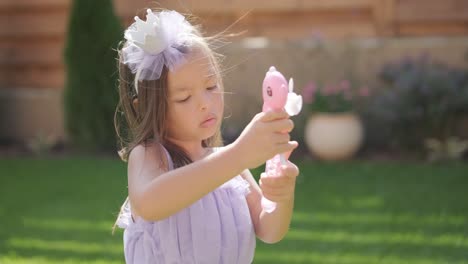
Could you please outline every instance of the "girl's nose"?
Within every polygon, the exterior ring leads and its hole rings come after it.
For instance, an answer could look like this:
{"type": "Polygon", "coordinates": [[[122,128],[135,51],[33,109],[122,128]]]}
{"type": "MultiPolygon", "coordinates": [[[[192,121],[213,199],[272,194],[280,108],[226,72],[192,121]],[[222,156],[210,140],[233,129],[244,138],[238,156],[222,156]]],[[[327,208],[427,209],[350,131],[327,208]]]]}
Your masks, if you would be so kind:
{"type": "Polygon", "coordinates": [[[206,110],[208,108],[210,101],[210,97],[208,93],[203,93],[203,94],[200,99],[199,106],[201,110],[206,110]]]}

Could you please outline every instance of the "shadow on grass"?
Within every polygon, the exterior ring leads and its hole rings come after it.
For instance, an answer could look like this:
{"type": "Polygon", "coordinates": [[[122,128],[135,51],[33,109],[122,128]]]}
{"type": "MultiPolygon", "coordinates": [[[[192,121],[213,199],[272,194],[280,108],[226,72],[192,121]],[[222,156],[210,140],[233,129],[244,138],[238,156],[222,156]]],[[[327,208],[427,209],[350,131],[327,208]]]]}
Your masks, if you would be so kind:
{"type": "MultiPolygon", "coordinates": [[[[452,164],[441,166],[430,166],[423,164],[385,164],[358,162],[332,164],[324,163],[300,163],[301,173],[297,181],[295,210],[289,234],[279,243],[270,246],[258,241],[254,263],[264,264],[287,263],[335,263],[354,264],[377,263],[468,263],[468,207],[466,190],[468,186],[467,165],[452,164]]],[[[126,188],[125,167],[118,161],[81,158],[60,160],[24,160],[0,161],[0,167],[8,168],[0,186],[0,215],[2,222],[0,229],[0,263],[123,263],[122,232],[120,228],[113,237],[110,231],[121,202],[125,197],[126,188]]],[[[260,168],[253,175],[259,175],[260,168]]]]}
{"type": "MultiPolygon", "coordinates": [[[[97,261],[100,263],[123,263],[123,254],[122,231],[118,230],[113,236],[111,233],[112,223],[112,215],[105,219],[94,216],[85,211],[80,211],[90,217],[82,220],[76,213],[69,212],[70,218],[66,218],[56,217],[52,214],[48,213],[44,215],[37,214],[25,215],[18,217],[11,214],[7,221],[1,223],[4,225],[0,234],[2,242],[0,244],[0,263],[29,263],[62,263],[66,260],[72,263],[88,263],[97,261]],[[23,259],[21,262],[13,259],[23,259]]],[[[73,207],[73,203],[69,204],[73,207]]]]}
{"type": "Polygon", "coordinates": [[[111,229],[126,191],[125,166],[116,160],[104,159],[96,159],[88,157],[70,158],[49,160],[45,159],[0,160],[0,167],[7,168],[6,177],[2,179],[4,184],[0,184],[0,215],[2,222],[0,229],[0,264],[17,263],[124,263],[123,252],[122,231],[117,231],[114,236],[111,229]]]}
{"type": "Polygon", "coordinates": [[[466,187],[468,187],[468,166],[464,164],[453,164],[438,166],[424,164],[358,163],[300,163],[301,173],[297,181],[295,211],[288,235],[280,243],[269,245],[258,242],[254,263],[360,263],[468,263],[468,209],[466,187]]]}

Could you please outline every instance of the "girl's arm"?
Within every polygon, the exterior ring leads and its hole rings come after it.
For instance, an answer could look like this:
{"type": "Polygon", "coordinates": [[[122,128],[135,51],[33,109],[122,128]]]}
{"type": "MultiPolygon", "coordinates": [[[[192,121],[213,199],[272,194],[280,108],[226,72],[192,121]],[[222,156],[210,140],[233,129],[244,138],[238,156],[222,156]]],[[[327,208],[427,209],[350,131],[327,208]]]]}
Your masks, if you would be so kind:
{"type": "Polygon", "coordinates": [[[241,172],[242,168],[236,162],[232,162],[233,158],[237,156],[232,146],[226,147],[210,155],[203,159],[177,169],[166,172],[159,166],[159,156],[162,152],[150,147],[137,146],[132,151],[129,158],[129,165],[128,169],[129,179],[129,195],[132,205],[133,210],[140,216],[146,220],[153,221],[163,219],[175,213],[199,199],[217,187],[241,172]]]}
{"type": "Polygon", "coordinates": [[[292,216],[294,203],[294,195],[295,177],[297,174],[297,168],[290,163],[286,172],[290,176],[283,175],[284,184],[285,188],[290,188],[282,193],[287,193],[282,200],[277,202],[276,208],[273,212],[269,213],[264,212],[261,205],[262,191],[249,170],[245,170],[242,174],[242,177],[250,183],[250,192],[246,197],[256,234],[259,239],[266,243],[278,243],[288,232],[292,216]]]}
{"type": "Polygon", "coordinates": [[[133,210],[140,216],[146,220],[153,221],[164,219],[195,202],[247,168],[257,167],[276,154],[290,151],[297,147],[297,142],[290,142],[288,135],[279,134],[279,132],[292,129],[292,122],[286,112],[276,112],[258,113],[235,142],[217,151],[202,159],[188,165],[166,172],[159,164],[160,154],[155,148],[145,148],[140,145],[131,151],[128,164],[128,191],[133,210]]]}

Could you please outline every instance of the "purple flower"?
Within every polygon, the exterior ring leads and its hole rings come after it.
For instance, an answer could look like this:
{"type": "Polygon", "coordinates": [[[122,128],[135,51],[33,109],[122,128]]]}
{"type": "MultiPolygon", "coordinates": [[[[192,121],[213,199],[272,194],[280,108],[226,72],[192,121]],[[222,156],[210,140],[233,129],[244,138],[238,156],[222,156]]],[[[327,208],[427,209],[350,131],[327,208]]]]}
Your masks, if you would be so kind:
{"type": "Polygon", "coordinates": [[[316,83],[312,81],[304,87],[302,94],[304,101],[304,102],[308,103],[312,103],[313,102],[315,93],[317,89],[316,83]]]}
{"type": "Polygon", "coordinates": [[[351,88],[350,83],[348,80],[344,80],[342,81],[341,81],[339,86],[342,92],[343,91],[347,91],[351,88]]]}
{"type": "Polygon", "coordinates": [[[339,86],[334,84],[327,84],[324,88],[322,92],[323,95],[327,96],[331,95],[335,95],[335,94],[339,93],[339,86]]]}
{"type": "Polygon", "coordinates": [[[370,92],[369,87],[365,86],[364,86],[360,88],[358,92],[360,96],[364,97],[368,97],[370,94],[370,92]]]}

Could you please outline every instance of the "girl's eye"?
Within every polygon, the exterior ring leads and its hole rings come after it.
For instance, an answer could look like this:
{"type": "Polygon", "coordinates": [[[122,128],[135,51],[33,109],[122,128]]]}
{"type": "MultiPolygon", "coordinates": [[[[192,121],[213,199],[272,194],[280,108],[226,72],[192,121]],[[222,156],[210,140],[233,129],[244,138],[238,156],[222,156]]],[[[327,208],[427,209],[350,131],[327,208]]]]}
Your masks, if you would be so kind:
{"type": "Polygon", "coordinates": [[[191,97],[189,96],[187,97],[186,98],[182,100],[178,100],[177,102],[182,103],[188,101],[188,99],[191,97]]]}
{"type": "Polygon", "coordinates": [[[218,86],[216,85],[214,86],[208,87],[207,90],[214,90],[218,88],[218,86]]]}

